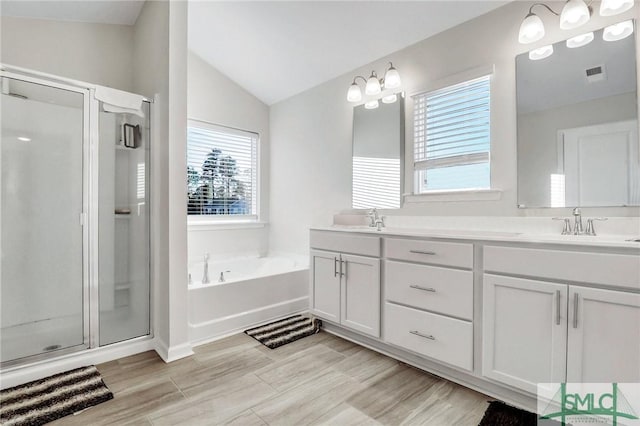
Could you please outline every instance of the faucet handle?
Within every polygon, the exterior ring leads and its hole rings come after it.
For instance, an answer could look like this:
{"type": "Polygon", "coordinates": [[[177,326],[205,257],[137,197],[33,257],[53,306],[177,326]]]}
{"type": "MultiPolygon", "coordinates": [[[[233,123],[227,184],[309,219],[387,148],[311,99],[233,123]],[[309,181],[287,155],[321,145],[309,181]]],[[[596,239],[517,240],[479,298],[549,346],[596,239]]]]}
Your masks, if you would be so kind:
{"type": "Polygon", "coordinates": [[[599,217],[597,218],[589,218],[587,221],[587,225],[585,233],[586,235],[595,236],[597,235],[595,229],[593,221],[605,221],[609,219],[607,218],[599,217]]]}
{"type": "Polygon", "coordinates": [[[572,210],[572,214],[575,216],[580,216],[581,214],[581,208],[577,207],[572,210]]]}
{"type": "Polygon", "coordinates": [[[557,217],[553,217],[552,220],[561,220],[565,223],[563,223],[562,235],[570,235],[571,233],[571,227],[570,220],[569,218],[557,217]]]}

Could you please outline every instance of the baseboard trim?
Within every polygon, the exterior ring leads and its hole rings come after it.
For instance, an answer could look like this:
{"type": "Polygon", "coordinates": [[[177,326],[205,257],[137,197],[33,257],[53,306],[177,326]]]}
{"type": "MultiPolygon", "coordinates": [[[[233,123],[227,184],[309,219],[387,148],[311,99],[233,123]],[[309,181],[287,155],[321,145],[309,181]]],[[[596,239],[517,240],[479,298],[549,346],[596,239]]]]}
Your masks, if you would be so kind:
{"type": "Polygon", "coordinates": [[[4,370],[0,376],[0,389],[4,389],[22,384],[76,368],[108,362],[117,359],[156,349],[156,339],[147,336],[135,341],[126,341],[99,348],[91,349],[62,356],[58,358],[44,360],[36,363],[4,370]]]}
{"type": "Polygon", "coordinates": [[[293,299],[252,310],[209,321],[193,324],[189,323],[189,333],[191,345],[196,346],[212,342],[231,335],[235,334],[253,326],[259,325],[266,322],[276,320],[288,316],[308,311],[308,296],[293,299]]]}
{"type": "Polygon", "coordinates": [[[168,363],[193,355],[192,345],[188,342],[178,345],[172,347],[168,347],[165,342],[158,338],[155,342],[155,346],[154,348],[158,355],[162,358],[165,363],[168,363]]]}
{"type": "Polygon", "coordinates": [[[511,405],[533,412],[537,411],[537,402],[536,398],[517,391],[508,389],[475,376],[424,358],[401,349],[345,329],[323,320],[323,330],[339,337],[353,342],[434,375],[438,376],[494,398],[501,400],[511,405]]]}

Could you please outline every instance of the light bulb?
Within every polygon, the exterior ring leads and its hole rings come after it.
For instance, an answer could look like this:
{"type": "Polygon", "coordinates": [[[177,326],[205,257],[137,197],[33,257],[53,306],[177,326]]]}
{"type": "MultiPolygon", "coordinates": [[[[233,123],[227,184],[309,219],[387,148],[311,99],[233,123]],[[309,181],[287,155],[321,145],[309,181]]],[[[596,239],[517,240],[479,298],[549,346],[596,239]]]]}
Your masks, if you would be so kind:
{"type": "Polygon", "coordinates": [[[608,41],[616,41],[621,40],[627,37],[633,33],[633,24],[632,20],[628,20],[622,22],[605,27],[603,31],[603,40],[608,41]]]}
{"type": "Polygon", "coordinates": [[[600,7],[600,16],[611,16],[622,13],[632,8],[634,4],[634,0],[602,0],[600,7]]]}
{"type": "Polygon", "coordinates": [[[588,44],[594,40],[594,32],[590,32],[585,34],[580,35],[570,38],[566,42],[566,46],[569,48],[576,48],[584,46],[588,44]]]}
{"type": "Polygon", "coordinates": [[[369,101],[364,104],[365,109],[373,109],[378,108],[379,105],[378,100],[371,100],[373,101],[369,101]]]}
{"type": "Polygon", "coordinates": [[[381,91],[381,87],[380,82],[377,77],[376,73],[372,71],[371,75],[367,81],[365,89],[365,94],[368,95],[375,95],[380,93],[381,91]]]}
{"type": "Polygon", "coordinates": [[[382,102],[386,104],[390,104],[396,102],[397,100],[397,95],[395,94],[391,94],[393,95],[389,95],[382,98],[382,102]]]}
{"type": "Polygon", "coordinates": [[[541,39],[545,35],[545,31],[543,23],[541,19],[536,15],[530,12],[525,18],[522,23],[520,27],[519,34],[519,42],[523,44],[527,44],[532,43],[541,39]]]}
{"type": "Polygon", "coordinates": [[[537,49],[535,49],[529,52],[529,59],[532,60],[540,60],[548,57],[552,55],[553,53],[553,47],[552,45],[548,45],[537,49]]]}
{"type": "Polygon", "coordinates": [[[583,0],[569,0],[565,5],[560,16],[560,28],[565,30],[577,28],[589,21],[590,17],[590,13],[589,9],[583,0]]]}
{"type": "Polygon", "coordinates": [[[350,87],[349,87],[347,95],[347,101],[350,102],[357,102],[361,101],[362,97],[362,95],[360,87],[354,81],[350,87]]]}
{"type": "Polygon", "coordinates": [[[385,89],[394,89],[400,87],[401,83],[400,75],[399,75],[398,71],[394,68],[392,63],[390,63],[390,68],[386,71],[384,79],[384,85],[385,89]]]}

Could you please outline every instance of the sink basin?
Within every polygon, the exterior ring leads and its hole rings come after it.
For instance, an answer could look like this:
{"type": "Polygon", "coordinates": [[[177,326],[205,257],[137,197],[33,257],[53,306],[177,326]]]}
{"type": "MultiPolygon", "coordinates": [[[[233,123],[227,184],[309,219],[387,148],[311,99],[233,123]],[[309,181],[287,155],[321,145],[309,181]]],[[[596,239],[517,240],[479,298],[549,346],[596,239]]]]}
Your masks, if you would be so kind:
{"type": "Polygon", "coordinates": [[[472,230],[446,229],[405,228],[383,228],[379,231],[374,227],[358,225],[334,225],[333,229],[352,230],[356,230],[360,232],[383,233],[388,233],[404,235],[406,234],[415,235],[438,236],[445,236],[494,237],[515,237],[521,235],[522,233],[498,231],[472,230]]]}

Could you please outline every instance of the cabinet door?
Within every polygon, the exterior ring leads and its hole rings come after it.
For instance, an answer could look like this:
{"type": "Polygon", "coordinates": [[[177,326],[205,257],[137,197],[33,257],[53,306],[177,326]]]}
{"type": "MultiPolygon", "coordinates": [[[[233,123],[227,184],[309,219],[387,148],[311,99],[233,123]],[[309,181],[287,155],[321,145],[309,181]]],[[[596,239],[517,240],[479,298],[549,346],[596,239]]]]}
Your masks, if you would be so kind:
{"type": "Polygon", "coordinates": [[[569,310],[571,314],[569,319],[568,340],[567,382],[640,382],[640,295],[616,291],[577,287],[571,286],[569,292],[569,310]]]}
{"type": "Polygon", "coordinates": [[[380,260],[376,258],[342,254],[342,281],[341,316],[341,324],[350,328],[375,337],[380,337],[380,260]]]}
{"type": "Polygon", "coordinates": [[[339,254],[331,252],[316,250],[311,250],[310,269],[311,276],[310,285],[310,308],[312,313],[325,319],[339,323],[340,321],[340,289],[339,262],[339,254]]]}
{"type": "Polygon", "coordinates": [[[538,383],[565,382],[566,366],[567,299],[568,285],[485,274],[483,284],[483,352],[482,371],[484,376],[535,394],[538,383]]]}

